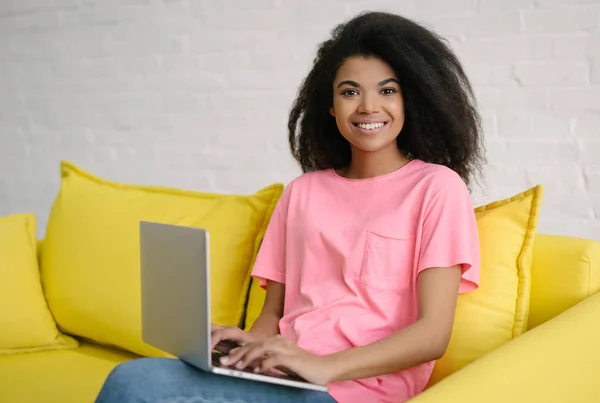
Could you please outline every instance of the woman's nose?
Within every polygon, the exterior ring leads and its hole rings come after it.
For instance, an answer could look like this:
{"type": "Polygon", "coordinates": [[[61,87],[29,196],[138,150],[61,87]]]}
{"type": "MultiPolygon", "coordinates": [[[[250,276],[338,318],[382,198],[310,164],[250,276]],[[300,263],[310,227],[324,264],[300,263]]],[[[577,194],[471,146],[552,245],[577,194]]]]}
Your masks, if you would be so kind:
{"type": "Polygon", "coordinates": [[[360,99],[360,103],[357,109],[357,112],[361,114],[371,114],[377,112],[378,108],[376,101],[372,96],[367,95],[363,95],[360,99]]]}

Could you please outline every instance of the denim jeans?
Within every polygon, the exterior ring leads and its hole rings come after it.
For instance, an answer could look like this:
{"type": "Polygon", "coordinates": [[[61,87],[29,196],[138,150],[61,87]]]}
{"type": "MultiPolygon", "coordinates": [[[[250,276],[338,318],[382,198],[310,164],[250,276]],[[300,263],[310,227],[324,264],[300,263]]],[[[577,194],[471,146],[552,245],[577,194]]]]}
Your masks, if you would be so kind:
{"type": "Polygon", "coordinates": [[[334,399],[327,393],[307,390],[219,375],[199,370],[177,359],[161,358],[143,358],[120,364],[111,372],[104,384],[97,398],[96,403],[228,403],[269,403],[274,402],[281,403],[292,402],[335,403],[334,399]]]}

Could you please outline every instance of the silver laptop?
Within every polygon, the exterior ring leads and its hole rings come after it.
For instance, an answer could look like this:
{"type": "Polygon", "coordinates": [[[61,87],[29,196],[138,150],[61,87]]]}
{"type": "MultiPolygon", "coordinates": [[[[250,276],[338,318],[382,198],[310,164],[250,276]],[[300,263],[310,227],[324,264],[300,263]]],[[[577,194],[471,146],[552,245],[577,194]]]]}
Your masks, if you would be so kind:
{"type": "Polygon", "coordinates": [[[144,342],[174,356],[199,369],[221,375],[230,376],[312,390],[328,391],[326,386],[312,384],[297,376],[277,372],[256,374],[251,370],[237,370],[220,364],[219,359],[225,353],[212,350],[211,346],[209,233],[203,229],[141,221],[140,227],[141,291],[142,323],[142,338],[144,342]]]}

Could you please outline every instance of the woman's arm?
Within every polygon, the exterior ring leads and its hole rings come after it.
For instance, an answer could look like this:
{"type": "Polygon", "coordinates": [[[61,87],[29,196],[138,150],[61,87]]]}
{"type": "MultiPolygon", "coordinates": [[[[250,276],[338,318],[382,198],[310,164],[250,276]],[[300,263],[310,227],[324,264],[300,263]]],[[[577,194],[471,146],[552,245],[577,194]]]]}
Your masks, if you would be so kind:
{"type": "Polygon", "coordinates": [[[415,323],[396,333],[374,343],[323,356],[314,355],[300,348],[291,341],[278,335],[249,344],[232,351],[230,355],[222,359],[223,364],[236,366],[241,369],[259,361],[256,371],[266,371],[274,367],[290,371],[313,383],[322,384],[345,380],[351,380],[371,377],[399,371],[440,358],[444,354],[450,338],[462,270],[459,265],[446,268],[432,268],[424,270],[419,275],[418,293],[419,317],[415,323]]]}
{"type": "Polygon", "coordinates": [[[283,306],[285,290],[285,286],[279,282],[268,281],[266,299],[261,313],[255,322],[250,331],[246,332],[235,326],[223,327],[215,325],[211,325],[211,338],[212,348],[225,352],[230,351],[231,347],[227,346],[218,347],[225,341],[228,341],[240,344],[263,340],[279,334],[279,322],[283,313],[283,306]]]}
{"type": "Polygon", "coordinates": [[[451,335],[461,275],[461,269],[459,265],[448,268],[432,268],[424,270],[418,276],[418,294],[419,316],[416,322],[402,330],[374,343],[325,356],[330,373],[328,382],[366,378],[399,371],[423,363],[438,359],[445,353],[451,335]]]}
{"type": "Polygon", "coordinates": [[[249,332],[255,340],[260,340],[279,334],[279,322],[283,315],[285,291],[285,285],[274,281],[268,281],[265,302],[262,311],[249,332]]]}

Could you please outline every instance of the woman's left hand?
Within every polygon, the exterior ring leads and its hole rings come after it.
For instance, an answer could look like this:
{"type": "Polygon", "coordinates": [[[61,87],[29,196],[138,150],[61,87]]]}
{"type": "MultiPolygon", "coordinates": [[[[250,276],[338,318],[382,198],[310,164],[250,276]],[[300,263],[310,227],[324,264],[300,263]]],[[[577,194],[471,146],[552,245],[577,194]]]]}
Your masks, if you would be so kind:
{"type": "Polygon", "coordinates": [[[221,359],[222,364],[240,369],[243,369],[250,366],[254,367],[256,372],[264,372],[273,369],[279,369],[284,372],[292,372],[303,378],[309,382],[316,384],[325,385],[331,381],[331,374],[332,370],[324,357],[318,356],[300,348],[296,344],[280,335],[278,335],[259,341],[247,343],[231,351],[228,356],[221,359]]]}

